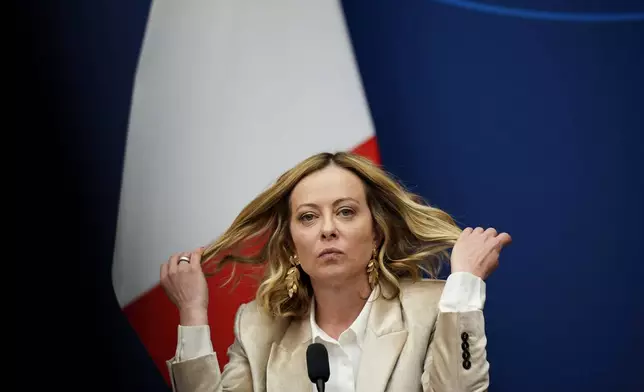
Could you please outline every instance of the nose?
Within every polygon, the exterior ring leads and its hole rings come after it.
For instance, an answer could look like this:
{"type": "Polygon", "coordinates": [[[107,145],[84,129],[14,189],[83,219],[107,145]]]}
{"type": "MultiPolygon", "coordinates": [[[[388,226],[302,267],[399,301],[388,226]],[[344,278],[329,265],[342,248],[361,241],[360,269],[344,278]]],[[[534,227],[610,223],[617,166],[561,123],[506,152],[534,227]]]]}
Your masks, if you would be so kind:
{"type": "Polygon", "coordinates": [[[337,228],[334,221],[332,217],[328,217],[324,218],[323,223],[321,229],[321,235],[322,239],[327,240],[337,238],[338,235],[337,228]]]}

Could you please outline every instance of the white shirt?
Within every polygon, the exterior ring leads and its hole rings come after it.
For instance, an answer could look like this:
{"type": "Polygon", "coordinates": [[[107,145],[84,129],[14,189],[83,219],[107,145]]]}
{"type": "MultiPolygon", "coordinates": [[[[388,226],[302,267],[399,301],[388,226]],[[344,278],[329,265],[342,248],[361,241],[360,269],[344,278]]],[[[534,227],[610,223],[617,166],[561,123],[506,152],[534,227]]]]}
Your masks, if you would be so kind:
{"type": "MultiPolygon", "coordinates": [[[[332,392],[351,392],[355,390],[355,385],[357,381],[357,376],[368,319],[375,295],[376,290],[372,290],[370,297],[356,319],[349,328],[340,334],[338,340],[336,340],[323,331],[318,325],[315,319],[315,302],[314,300],[310,314],[310,321],[312,336],[312,342],[322,343],[328,351],[329,359],[330,376],[325,386],[325,391],[332,392]]],[[[317,392],[317,387],[312,383],[312,388],[313,392],[317,392]]]]}
{"type": "MultiPolygon", "coordinates": [[[[315,320],[312,310],[310,320],[313,342],[319,342],[325,345],[329,354],[330,377],[325,386],[325,392],[354,392],[365,333],[375,291],[374,290],[361,312],[351,326],[340,335],[337,341],[320,329],[315,320]]],[[[444,313],[449,312],[463,312],[483,309],[485,301],[486,292],[485,281],[467,272],[458,272],[452,274],[448,277],[439,302],[439,310],[444,313]]],[[[213,350],[210,334],[209,326],[180,326],[178,328],[178,341],[176,355],[176,361],[183,361],[211,354],[213,350]]],[[[316,387],[312,383],[312,391],[317,392],[316,387]]]]}

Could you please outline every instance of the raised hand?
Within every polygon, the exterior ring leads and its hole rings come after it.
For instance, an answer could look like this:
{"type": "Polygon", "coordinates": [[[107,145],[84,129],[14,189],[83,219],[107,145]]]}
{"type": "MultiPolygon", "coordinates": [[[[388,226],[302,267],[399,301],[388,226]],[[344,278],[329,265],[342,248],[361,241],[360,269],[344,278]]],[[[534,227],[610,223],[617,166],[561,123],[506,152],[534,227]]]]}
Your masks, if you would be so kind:
{"type": "Polygon", "coordinates": [[[499,262],[499,255],[503,247],[509,245],[512,240],[509,234],[505,233],[497,234],[497,231],[493,228],[484,229],[480,227],[473,229],[469,227],[464,229],[452,250],[451,257],[451,272],[469,272],[485,280],[498,266],[499,262]]]}
{"type": "Polygon", "coordinates": [[[180,313],[180,325],[206,325],[208,322],[207,310],[208,306],[208,289],[206,279],[203,271],[201,267],[201,256],[204,248],[199,248],[191,252],[185,252],[177,253],[171,256],[168,262],[161,265],[160,278],[162,286],[170,300],[176,305],[180,313]],[[180,261],[181,257],[188,257],[189,261],[180,261]]]}

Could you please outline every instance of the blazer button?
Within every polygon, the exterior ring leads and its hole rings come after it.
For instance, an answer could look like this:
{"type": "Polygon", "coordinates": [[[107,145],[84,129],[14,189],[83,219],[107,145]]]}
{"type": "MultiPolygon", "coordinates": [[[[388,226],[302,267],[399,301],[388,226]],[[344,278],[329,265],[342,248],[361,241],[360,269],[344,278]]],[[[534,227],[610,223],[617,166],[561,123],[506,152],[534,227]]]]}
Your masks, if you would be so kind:
{"type": "Polygon", "coordinates": [[[468,361],[470,359],[471,355],[469,352],[470,351],[463,351],[462,356],[463,360],[468,361]]]}
{"type": "Polygon", "coordinates": [[[469,336],[467,332],[463,332],[461,335],[461,337],[463,341],[467,341],[469,337],[469,336]]]}
{"type": "Polygon", "coordinates": [[[469,360],[464,360],[466,361],[463,361],[462,365],[465,370],[466,368],[466,370],[471,368],[471,364],[469,360]]]}
{"type": "Polygon", "coordinates": [[[468,350],[469,346],[469,343],[467,341],[463,341],[461,345],[462,349],[464,350],[468,350]]]}

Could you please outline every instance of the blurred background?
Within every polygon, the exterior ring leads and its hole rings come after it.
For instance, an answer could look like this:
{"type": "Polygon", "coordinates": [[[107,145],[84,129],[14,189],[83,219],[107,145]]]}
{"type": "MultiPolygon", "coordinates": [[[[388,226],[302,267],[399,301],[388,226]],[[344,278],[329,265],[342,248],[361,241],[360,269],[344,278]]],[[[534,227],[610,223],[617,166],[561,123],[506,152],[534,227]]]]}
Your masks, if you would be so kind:
{"type": "MultiPolygon", "coordinates": [[[[19,27],[19,103],[17,135],[27,137],[19,156],[21,173],[26,228],[35,231],[46,282],[40,303],[35,322],[23,323],[37,329],[24,343],[28,371],[60,365],[64,371],[45,380],[53,384],[93,386],[89,389],[168,391],[165,361],[174,355],[178,314],[158,286],[159,265],[172,253],[197,247],[215,239],[247,202],[285,170],[307,156],[320,151],[353,150],[377,162],[429,202],[451,213],[461,226],[491,226],[510,233],[515,241],[502,253],[501,266],[487,282],[486,322],[492,391],[644,391],[641,374],[644,324],[643,254],[644,186],[644,3],[640,1],[455,0],[267,2],[257,0],[173,2],[96,0],[55,2],[24,2],[19,27]]],[[[213,343],[223,365],[232,336],[232,318],[238,305],[253,298],[253,281],[246,281],[234,291],[218,286],[227,276],[211,279],[211,327],[213,343]]]]}

